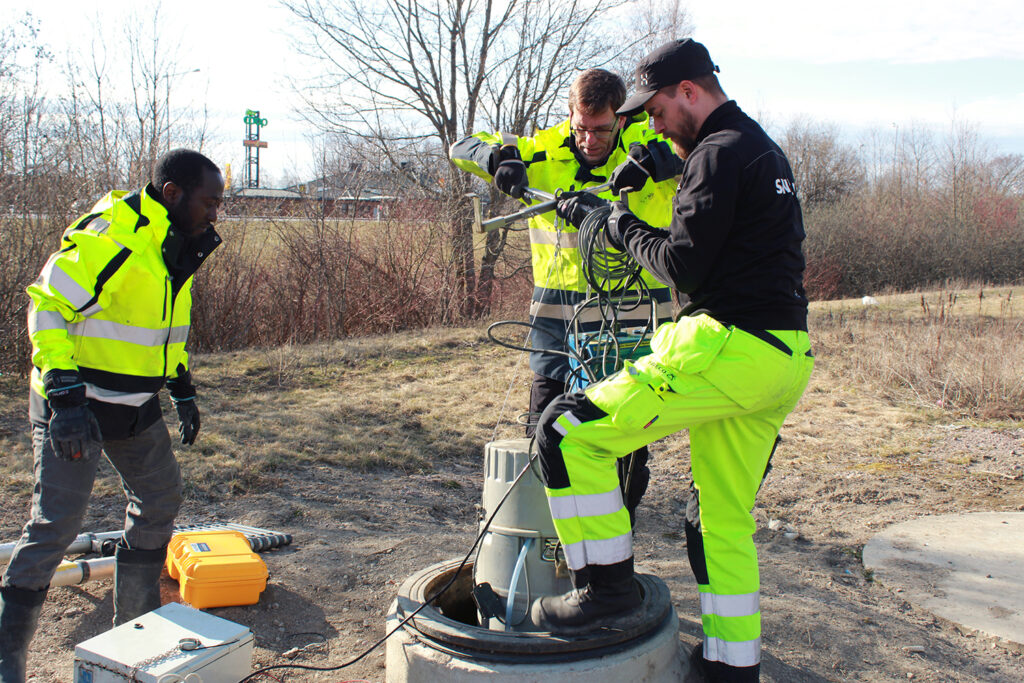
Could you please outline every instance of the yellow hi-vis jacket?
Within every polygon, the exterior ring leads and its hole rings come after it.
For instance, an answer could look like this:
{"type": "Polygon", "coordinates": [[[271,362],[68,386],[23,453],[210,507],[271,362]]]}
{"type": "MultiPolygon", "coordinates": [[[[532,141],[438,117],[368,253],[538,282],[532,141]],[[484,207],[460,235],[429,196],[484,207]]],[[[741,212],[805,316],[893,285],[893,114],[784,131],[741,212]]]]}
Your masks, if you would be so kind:
{"type": "MultiPolygon", "coordinates": [[[[613,170],[626,160],[630,145],[663,139],[649,128],[647,114],[639,114],[627,120],[610,155],[602,166],[586,167],[575,154],[575,144],[568,119],[531,137],[497,133],[480,132],[456,142],[450,149],[450,158],[457,167],[491,182],[500,146],[515,143],[526,166],[529,186],[552,193],[561,190],[580,190],[607,182],[613,170]]],[[[554,210],[528,219],[534,287],[530,313],[532,324],[547,330],[548,334],[534,334],[532,344],[535,349],[557,348],[555,341],[562,338],[568,321],[573,318],[575,306],[586,298],[587,286],[577,242],[577,228],[556,218],[554,210]]],[[[671,219],[672,201],[677,185],[675,178],[657,183],[647,182],[642,189],[629,195],[629,209],[650,225],[667,226],[671,219]]],[[[660,321],[670,320],[672,312],[669,287],[644,270],[642,277],[657,301],[656,317],[660,321]]],[[[556,379],[562,379],[568,371],[567,360],[553,356],[544,357],[531,353],[531,368],[539,374],[556,379]]],[[[641,324],[650,316],[649,310],[635,310],[626,315],[641,324]]],[[[615,199],[609,189],[597,194],[606,199],[615,199]]]]}
{"type": "Polygon", "coordinates": [[[215,232],[208,230],[196,241],[188,242],[170,224],[166,208],[155,199],[152,185],[131,194],[113,190],[63,232],[60,250],[50,256],[37,280],[26,289],[31,301],[27,324],[33,349],[32,390],[44,397],[43,376],[52,369],[78,370],[86,386],[86,395],[92,400],[125,406],[141,406],[154,397],[168,378],[182,377],[188,370],[188,356],[185,347],[190,325],[192,274],[221,240],[215,232]],[[169,268],[167,263],[188,265],[169,268]]]}

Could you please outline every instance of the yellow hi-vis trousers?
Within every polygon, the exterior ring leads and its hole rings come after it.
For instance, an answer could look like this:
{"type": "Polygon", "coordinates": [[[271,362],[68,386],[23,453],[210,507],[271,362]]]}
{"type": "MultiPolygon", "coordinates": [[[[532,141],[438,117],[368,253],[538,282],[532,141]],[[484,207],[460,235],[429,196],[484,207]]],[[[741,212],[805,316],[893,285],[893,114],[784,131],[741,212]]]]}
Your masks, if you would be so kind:
{"type": "Polygon", "coordinates": [[[803,393],[814,365],[806,331],[747,331],[724,326],[705,314],[662,325],[653,340],[651,354],[580,393],[563,395],[548,407],[538,425],[538,446],[552,517],[571,569],[620,563],[633,557],[629,516],[623,509],[615,463],[618,458],[656,440],[688,427],[690,435],[691,467],[699,516],[688,514],[688,551],[701,596],[705,659],[730,667],[755,667],[760,661],[759,570],[752,536],[756,528],[751,512],[780,428],[803,393]]]}

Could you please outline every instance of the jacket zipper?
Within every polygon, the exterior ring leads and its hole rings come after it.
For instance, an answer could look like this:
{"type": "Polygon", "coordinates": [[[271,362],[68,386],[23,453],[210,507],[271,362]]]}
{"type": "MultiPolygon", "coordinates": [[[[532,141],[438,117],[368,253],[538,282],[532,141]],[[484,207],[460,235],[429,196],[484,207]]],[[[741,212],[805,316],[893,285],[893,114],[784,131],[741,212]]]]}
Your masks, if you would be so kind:
{"type": "Polygon", "coordinates": [[[167,320],[167,334],[165,338],[163,353],[163,376],[167,377],[167,363],[169,340],[171,334],[171,330],[173,322],[173,314],[174,304],[173,297],[171,297],[170,316],[167,315],[167,299],[171,295],[169,291],[170,276],[165,277],[165,290],[163,315],[165,320],[167,320]]]}

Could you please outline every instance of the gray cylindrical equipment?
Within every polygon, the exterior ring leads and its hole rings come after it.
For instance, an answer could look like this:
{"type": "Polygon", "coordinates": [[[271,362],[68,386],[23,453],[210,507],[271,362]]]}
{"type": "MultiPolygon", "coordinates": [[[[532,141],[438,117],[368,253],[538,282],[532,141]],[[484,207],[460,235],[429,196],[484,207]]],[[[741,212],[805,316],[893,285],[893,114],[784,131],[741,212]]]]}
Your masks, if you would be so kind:
{"type": "MultiPolygon", "coordinates": [[[[529,629],[527,616],[531,602],[539,596],[562,594],[572,587],[557,540],[537,462],[530,469],[521,479],[497,512],[481,542],[479,554],[474,565],[474,584],[489,583],[503,604],[507,606],[508,596],[514,594],[511,616],[511,630],[529,629]],[[523,560],[519,569],[516,584],[512,584],[521,555],[523,560]]],[[[481,529],[522,469],[529,466],[529,438],[496,441],[486,444],[484,462],[485,476],[482,495],[481,529]]],[[[501,618],[492,618],[487,625],[494,630],[506,630],[504,614],[501,618]]]]}

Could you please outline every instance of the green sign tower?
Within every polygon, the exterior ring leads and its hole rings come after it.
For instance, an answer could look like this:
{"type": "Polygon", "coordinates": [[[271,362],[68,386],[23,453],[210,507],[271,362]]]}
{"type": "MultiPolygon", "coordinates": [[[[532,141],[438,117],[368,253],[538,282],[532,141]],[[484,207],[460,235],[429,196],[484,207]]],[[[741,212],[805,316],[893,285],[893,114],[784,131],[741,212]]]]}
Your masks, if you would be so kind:
{"type": "Polygon", "coordinates": [[[244,120],[246,125],[246,135],[243,141],[246,151],[245,183],[248,188],[259,188],[259,149],[268,147],[268,143],[260,140],[260,131],[262,127],[267,125],[267,119],[261,118],[258,110],[247,109],[244,120]]]}

